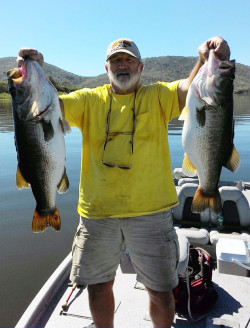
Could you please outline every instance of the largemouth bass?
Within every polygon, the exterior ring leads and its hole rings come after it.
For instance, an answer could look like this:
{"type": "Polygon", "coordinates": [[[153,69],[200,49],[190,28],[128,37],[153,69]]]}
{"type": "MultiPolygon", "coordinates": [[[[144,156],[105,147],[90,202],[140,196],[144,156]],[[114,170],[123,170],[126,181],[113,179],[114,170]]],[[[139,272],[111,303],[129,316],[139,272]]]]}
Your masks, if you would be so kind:
{"type": "Polygon", "coordinates": [[[56,90],[49,80],[40,66],[37,62],[29,59],[25,59],[21,67],[13,69],[7,72],[8,77],[9,89],[12,100],[12,106],[15,131],[15,141],[17,153],[18,164],[16,178],[16,182],[19,189],[31,187],[36,203],[36,207],[33,218],[32,227],[32,232],[42,232],[49,226],[59,231],[61,223],[60,216],[55,204],[57,190],[61,193],[68,191],[69,183],[65,168],[65,149],[64,134],[70,130],[68,123],[63,119],[56,90]]]}
{"type": "Polygon", "coordinates": [[[183,128],[182,139],[183,147],[185,151],[182,169],[187,176],[193,176],[197,174],[199,179],[199,186],[193,199],[192,206],[192,211],[198,213],[209,207],[216,213],[221,213],[222,207],[218,186],[221,172],[223,166],[235,173],[239,165],[240,161],[239,156],[233,144],[234,133],[233,122],[233,84],[235,69],[235,60],[221,61],[215,55],[213,50],[211,50],[208,59],[200,69],[190,86],[187,96],[186,105],[180,118],[185,120],[183,128]]]}

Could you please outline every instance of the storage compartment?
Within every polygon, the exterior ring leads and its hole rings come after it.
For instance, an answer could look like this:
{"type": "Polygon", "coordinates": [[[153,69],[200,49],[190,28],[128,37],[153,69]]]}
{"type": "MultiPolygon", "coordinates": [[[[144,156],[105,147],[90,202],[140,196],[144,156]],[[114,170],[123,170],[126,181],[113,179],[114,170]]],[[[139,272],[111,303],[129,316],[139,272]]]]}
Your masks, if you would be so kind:
{"type": "Polygon", "coordinates": [[[219,273],[222,273],[243,276],[250,277],[250,261],[247,247],[243,240],[226,238],[220,238],[216,246],[217,265],[219,273]]]}

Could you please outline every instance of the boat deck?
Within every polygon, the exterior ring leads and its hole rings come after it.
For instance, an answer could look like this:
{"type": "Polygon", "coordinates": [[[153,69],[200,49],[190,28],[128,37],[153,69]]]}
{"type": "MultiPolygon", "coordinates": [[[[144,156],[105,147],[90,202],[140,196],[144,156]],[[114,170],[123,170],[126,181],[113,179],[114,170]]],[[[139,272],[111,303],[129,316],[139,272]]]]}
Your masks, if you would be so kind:
{"type": "MultiPolygon", "coordinates": [[[[207,317],[196,323],[192,321],[187,317],[180,317],[176,315],[174,320],[173,327],[221,327],[250,328],[250,280],[248,277],[236,276],[225,274],[220,274],[216,269],[213,273],[214,285],[219,297],[216,304],[209,313],[207,317]]],[[[146,328],[152,326],[148,313],[148,296],[142,285],[136,282],[136,274],[123,274],[119,267],[114,287],[115,301],[115,327],[123,328],[140,327],[146,328]]],[[[69,300],[67,310],[62,312],[62,306],[66,301],[72,289],[66,280],[60,292],[48,308],[46,313],[41,321],[35,326],[48,328],[65,327],[83,328],[86,327],[94,327],[88,304],[87,290],[83,287],[76,289],[69,300]]]]}
{"type": "MultiPolygon", "coordinates": [[[[72,286],[68,286],[68,279],[71,266],[71,254],[69,254],[42,288],[30,305],[16,326],[16,328],[38,327],[55,328],[94,328],[88,304],[88,297],[87,289],[83,287],[77,288],[72,295],[65,310],[62,308],[69,296],[72,290],[72,286]]],[[[172,327],[220,327],[243,328],[250,328],[250,271],[247,267],[246,274],[240,275],[236,275],[220,273],[217,268],[213,272],[213,283],[218,295],[218,299],[216,303],[206,316],[201,320],[197,322],[192,321],[188,316],[184,317],[176,315],[172,327]]],[[[137,328],[141,327],[145,328],[153,326],[148,313],[148,295],[143,286],[137,282],[135,274],[123,273],[120,267],[118,268],[114,286],[115,304],[115,316],[114,320],[116,328],[137,328]]],[[[215,245],[210,244],[201,246],[208,250],[216,260],[215,245]]],[[[250,205],[250,183],[247,183],[247,190],[242,190],[250,205]]]]}

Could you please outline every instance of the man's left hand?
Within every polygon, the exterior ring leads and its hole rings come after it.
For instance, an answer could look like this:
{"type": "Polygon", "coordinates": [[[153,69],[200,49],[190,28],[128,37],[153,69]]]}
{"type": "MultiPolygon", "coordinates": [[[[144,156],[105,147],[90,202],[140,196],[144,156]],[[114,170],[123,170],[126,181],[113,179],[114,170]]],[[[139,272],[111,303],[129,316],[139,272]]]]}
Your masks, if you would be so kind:
{"type": "Polygon", "coordinates": [[[198,49],[198,52],[200,56],[202,62],[204,62],[208,59],[209,53],[210,50],[213,49],[217,57],[221,60],[229,60],[230,56],[230,49],[227,43],[224,39],[219,36],[215,36],[201,44],[198,49]]]}

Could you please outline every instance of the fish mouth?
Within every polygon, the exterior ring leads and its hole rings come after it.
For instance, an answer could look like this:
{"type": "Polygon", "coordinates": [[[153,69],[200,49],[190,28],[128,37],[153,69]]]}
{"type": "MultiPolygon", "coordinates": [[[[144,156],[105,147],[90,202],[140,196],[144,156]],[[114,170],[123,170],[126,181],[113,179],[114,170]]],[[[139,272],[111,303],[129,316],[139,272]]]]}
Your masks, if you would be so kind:
{"type": "Polygon", "coordinates": [[[224,77],[230,76],[233,80],[235,77],[235,60],[230,60],[232,61],[222,61],[219,65],[220,74],[224,77]]]}
{"type": "Polygon", "coordinates": [[[7,74],[8,78],[15,84],[21,84],[25,78],[26,76],[26,71],[24,66],[22,66],[18,68],[14,68],[8,71],[7,74]]]}

